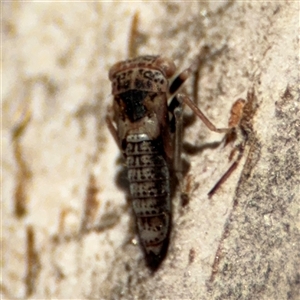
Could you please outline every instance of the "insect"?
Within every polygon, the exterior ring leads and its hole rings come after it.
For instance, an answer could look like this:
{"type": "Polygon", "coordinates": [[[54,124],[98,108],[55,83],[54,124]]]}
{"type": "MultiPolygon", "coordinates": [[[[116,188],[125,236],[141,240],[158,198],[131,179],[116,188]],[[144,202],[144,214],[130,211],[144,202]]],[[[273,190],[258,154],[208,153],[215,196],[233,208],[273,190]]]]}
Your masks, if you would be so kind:
{"type": "MultiPolygon", "coordinates": [[[[235,125],[234,129],[231,133],[236,136],[235,142],[237,143],[234,148],[229,158],[231,159],[235,152],[237,152],[237,157],[229,168],[208,194],[209,198],[230,175],[237,167],[246,149],[246,158],[236,189],[232,208],[224,228],[215,257],[212,267],[212,271],[209,282],[212,283],[219,272],[219,266],[220,262],[224,257],[225,255],[223,251],[224,243],[230,232],[234,218],[234,214],[237,208],[241,193],[245,193],[245,184],[258,161],[260,156],[260,143],[253,127],[253,119],[259,106],[254,86],[248,90],[247,97],[247,101],[239,99],[232,105],[231,117],[229,121],[229,125],[235,125]]],[[[227,134],[227,138],[231,138],[233,137],[227,134]]]]}
{"type": "Polygon", "coordinates": [[[182,118],[183,104],[188,105],[210,130],[221,133],[228,133],[231,128],[216,128],[193,102],[189,97],[177,92],[189,76],[191,72],[191,68],[186,69],[171,81],[176,71],[176,66],[171,60],[158,56],[151,56],[147,55],[119,62],[112,66],[109,72],[109,78],[112,83],[113,105],[106,118],[107,126],[123,154],[127,166],[130,195],[132,206],[136,219],[137,230],[140,242],[144,251],[147,264],[153,270],[157,269],[166,255],[168,247],[171,227],[172,211],[171,199],[173,195],[175,186],[182,181],[181,158],[182,132],[182,118]]]}

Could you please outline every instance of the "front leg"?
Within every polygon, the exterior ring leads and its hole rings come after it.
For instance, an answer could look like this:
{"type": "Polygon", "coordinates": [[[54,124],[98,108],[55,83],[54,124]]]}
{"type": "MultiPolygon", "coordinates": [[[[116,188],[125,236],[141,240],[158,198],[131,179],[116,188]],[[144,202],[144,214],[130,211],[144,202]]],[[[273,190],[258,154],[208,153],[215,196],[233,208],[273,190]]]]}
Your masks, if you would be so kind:
{"type": "MultiPolygon", "coordinates": [[[[170,107],[174,101],[175,101],[179,102],[178,107],[183,105],[182,104],[184,103],[189,106],[197,117],[199,117],[206,126],[206,127],[212,131],[220,133],[229,133],[232,127],[226,128],[217,128],[204,114],[200,109],[188,96],[180,94],[179,94],[173,98],[170,104],[170,107]]],[[[175,78],[170,86],[169,91],[169,95],[173,95],[178,92],[181,87],[184,83],[189,77],[192,71],[191,67],[186,69],[182,72],[175,78]]]]}
{"type": "Polygon", "coordinates": [[[117,130],[113,123],[113,120],[111,112],[111,108],[108,108],[107,113],[105,119],[108,128],[116,143],[119,149],[121,150],[121,149],[118,136],[117,130]]]}
{"type": "Polygon", "coordinates": [[[189,97],[185,95],[179,94],[177,97],[179,101],[179,102],[184,103],[190,107],[197,117],[199,117],[209,130],[219,133],[229,133],[232,128],[233,127],[223,128],[217,128],[204,114],[199,108],[189,97]]]}

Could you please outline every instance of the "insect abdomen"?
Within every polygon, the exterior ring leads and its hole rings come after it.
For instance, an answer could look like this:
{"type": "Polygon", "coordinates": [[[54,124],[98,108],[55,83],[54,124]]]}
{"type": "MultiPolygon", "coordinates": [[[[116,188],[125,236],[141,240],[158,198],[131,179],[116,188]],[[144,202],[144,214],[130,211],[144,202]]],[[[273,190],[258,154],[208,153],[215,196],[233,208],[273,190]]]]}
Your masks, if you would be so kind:
{"type": "Polygon", "coordinates": [[[126,141],[126,145],[124,150],[128,171],[128,177],[130,185],[130,192],[133,210],[136,217],[137,226],[139,237],[144,249],[149,266],[153,268],[157,267],[164,257],[167,249],[169,236],[171,217],[170,190],[170,181],[169,170],[164,156],[162,144],[160,140],[152,140],[145,134],[136,134],[127,136],[126,141]]]}

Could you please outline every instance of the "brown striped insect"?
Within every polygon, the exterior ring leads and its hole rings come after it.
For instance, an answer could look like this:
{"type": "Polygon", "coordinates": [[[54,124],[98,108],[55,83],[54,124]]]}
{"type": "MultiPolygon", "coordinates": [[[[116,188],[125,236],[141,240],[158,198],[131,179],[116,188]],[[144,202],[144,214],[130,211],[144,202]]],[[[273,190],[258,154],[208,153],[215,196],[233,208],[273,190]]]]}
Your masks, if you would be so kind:
{"type": "Polygon", "coordinates": [[[126,161],[131,201],[136,220],[138,236],[143,249],[148,266],[153,270],[157,269],[166,255],[168,246],[172,220],[172,208],[171,201],[176,184],[182,180],[181,156],[182,134],[182,118],[183,104],[188,105],[210,130],[221,133],[229,133],[231,128],[216,128],[193,102],[189,97],[178,93],[179,89],[189,76],[191,72],[191,68],[186,69],[172,80],[176,70],[175,64],[170,60],[159,56],[141,56],[136,58],[119,62],[112,66],[109,72],[109,78],[112,83],[113,105],[106,119],[110,131],[123,154],[126,161]]]}

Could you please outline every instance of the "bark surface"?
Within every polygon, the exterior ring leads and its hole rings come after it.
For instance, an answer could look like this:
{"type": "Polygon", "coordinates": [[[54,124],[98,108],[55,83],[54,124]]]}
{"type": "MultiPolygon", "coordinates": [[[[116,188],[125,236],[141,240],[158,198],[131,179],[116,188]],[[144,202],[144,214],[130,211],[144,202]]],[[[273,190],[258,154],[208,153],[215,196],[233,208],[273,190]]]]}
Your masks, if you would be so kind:
{"type": "Polygon", "coordinates": [[[300,127],[299,96],[299,1],[266,2],[211,1],[203,2],[144,2],[136,3],[50,3],[11,2],[2,4],[2,171],[2,297],[8,299],[22,298],[93,299],[299,299],[300,232],[299,199],[300,173],[299,150],[300,127]],[[189,151],[190,168],[181,186],[187,196],[181,198],[179,191],[173,201],[173,227],[168,254],[161,267],[153,275],[146,267],[135,233],[132,215],[122,184],[122,168],[118,163],[119,151],[105,124],[106,108],[112,101],[108,70],[116,62],[132,56],[161,54],[175,60],[179,71],[193,64],[194,72],[182,91],[195,98],[203,111],[217,127],[226,127],[233,102],[239,98],[246,98],[248,91],[254,89],[258,107],[250,123],[252,128],[242,160],[233,174],[210,200],[206,195],[230,165],[228,158],[234,145],[221,143],[223,134],[211,133],[198,119],[185,130],[185,142],[194,146],[183,147],[189,151]],[[196,60],[202,48],[204,59],[196,60]]]}

